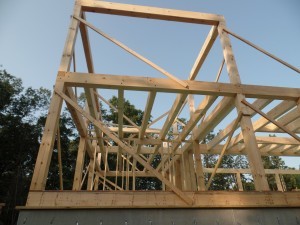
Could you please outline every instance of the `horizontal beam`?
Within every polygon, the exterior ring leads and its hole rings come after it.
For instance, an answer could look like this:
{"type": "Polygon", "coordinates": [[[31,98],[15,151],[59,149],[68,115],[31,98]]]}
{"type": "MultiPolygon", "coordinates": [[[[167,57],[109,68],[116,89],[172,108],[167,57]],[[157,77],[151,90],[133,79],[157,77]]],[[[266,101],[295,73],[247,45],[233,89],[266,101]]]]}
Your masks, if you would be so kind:
{"type": "MultiPolygon", "coordinates": [[[[216,172],[218,174],[234,174],[238,173],[243,174],[251,174],[251,170],[249,169],[243,169],[225,168],[218,168],[216,172]]],[[[293,174],[295,175],[300,174],[300,170],[295,170],[287,169],[289,170],[277,169],[265,169],[265,174],[281,174],[285,175],[289,174],[289,175],[293,174]]],[[[127,171],[108,171],[110,172],[106,172],[106,176],[109,177],[121,176],[125,176],[126,172],[127,171]]],[[[143,171],[136,171],[135,174],[136,177],[155,177],[151,173],[143,171]]],[[[214,168],[203,168],[203,172],[206,173],[213,173],[214,168]]],[[[134,175],[133,174],[131,171],[129,174],[130,177],[134,175]]],[[[105,172],[104,171],[102,172],[97,172],[101,174],[105,172]]]]}
{"type": "MultiPolygon", "coordinates": [[[[264,156],[300,156],[300,152],[297,147],[299,146],[295,146],[295,147],[286,151],[262,151],[261,149],[261,155],[264,156]]],[[[223,145],[218,145],[211,149],[207,144],[200,144],[200,153],[203,154],[220,154],[223,147],[223,145]]],[[[227,150],[224,155],[246,155],[244,145],[240,146],[236,146],[227,150]]],[[[142,146],[141,149],[140,154],[154,154],[155,152],[155,147],[150,147],[142,146]]],[[[117,153],[118,146],[107,146],[106,148],[109,152],[110,153],[117,153]]],[[[164,154],[169,155],[170,153],[169,149],[167,148],[163,148],[162,154],[164,154]]],[[[174,154],[177,155],[181,155],[184,149],[179,148],[174,154]]]]}
{"type": "Polygon", "coordinates": [[[256,208],[267,207],[299,207],[300,203],[300,192],[239,192],[217,191],[195,192],[183,192],[188,196],[194,200],[194,205],[188,205],[183,203],[174,192],[160,191],[143,192],[131,191],[100,191],[96,192],[86,191],[43,191],[30,191],[28,197],[26,207],[19,207],[19,209],[77,209],[84,208],[88,209],[95,208],[209,208],[247,208],[252,207],[256,208]]]}
{"type": "Polygon", "coordinates": [[[203,13],[171,9],[154,7],[125,4],[101,1],[85,0],[77,0],[76,3],[82,6],[82,10],[88,12],[93,12],[114,15],[134,17],[150,19],[154,19],[172,21],[189,23],[193,23],[209,25],[218,25],[219,21],[223,21],[224,17],[220,15],[203,13]]]}
{"type": "Polygon", "coordinates": [[[188,94],[195,94],[219,96],[229,96],[233,97],[237,94],[243,94],[247,97],[252,98],[278,99],[289,100],[296,100],[300,98],[300,89],[298,88],[274,87],[268,86],[248,85],[223,83],[196,81],[185,81],[189,87],[188,89],[169,79],[134,76],[125,76],[101,74],[80,73],[70,72],[60,72],[57,77],[57,81],[65,82],[66,86],[113,89],[117,89],[121,88],[125,90],[148,91],[166,92],[188,94]]]}

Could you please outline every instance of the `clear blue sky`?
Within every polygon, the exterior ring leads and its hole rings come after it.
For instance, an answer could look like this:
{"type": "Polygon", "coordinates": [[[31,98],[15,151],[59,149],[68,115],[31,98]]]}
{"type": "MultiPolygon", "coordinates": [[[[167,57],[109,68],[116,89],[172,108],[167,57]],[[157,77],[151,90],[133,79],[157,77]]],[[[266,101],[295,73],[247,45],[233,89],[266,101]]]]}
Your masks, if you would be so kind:
{"type": "MultiPolygon", "coordinates": [[[[46,1],[36,0],[19,1],[15,0],[0,0],[0,65],[10,73],[22,79],[25,86],[44,87],[51,89],[54,84],[62,52],[73,7],[73,1],[67,0],[51,0],[46,1]]],[[[218,14],[224,15],[229,29],[274,54],[300,69],[300,46],[299,42],[300,32],[300,0],[264,0],[241,1],[233,0],[222,1],[214,0],[162,0],[158,1],[134,0],[113,1],[115,2],[146,5],[218,14]]],[[[102,15],[98,16],[90,14],[86,18],[96,26],[150,59],[176,76],[186,79],[203,42],[209,30],[208,26],[168,22],[102,15]]],[[[240,42],[232,38],[232,43],[241,77],[243,83],[279,86],[300,87],[300,75],[263,55],[240,42]]],[[[155,71],[92,32],[90,32],[95,67],[97,73],[128,74],[161,77],[165,77],[155,71]]],[[[213,49],[199,75],[199,80],[214,81],[222,56],[218,39],[213,49]]],[[[153,117],[159,116],[171,105],[175,95],[158,95],[158,99],[164,102],[162,105],[154,104],[153,117]]],[[[125,96],[135,103],[139,108],[144,109],[146,94],[126,92],[125,96]]],[[[82,51],[79,38],[76,45],[77,65],[77,71],[86,71],[85,64],[78,62],[82,59],[80,55],[82,51]]],[[[222,82],[228,82],[227,74],[224,70],[221,77],[222,82]]],[[[101,92],[105,97],[109,98],[112,92],[107,93],[101,92]]],[[[187,117],[185,110],[182,116],[187,117]]],[[[201,101],[199,96],[196,102],[201,101]]],[[[294,166],[300,163],[295,161],[294,166]]]]}

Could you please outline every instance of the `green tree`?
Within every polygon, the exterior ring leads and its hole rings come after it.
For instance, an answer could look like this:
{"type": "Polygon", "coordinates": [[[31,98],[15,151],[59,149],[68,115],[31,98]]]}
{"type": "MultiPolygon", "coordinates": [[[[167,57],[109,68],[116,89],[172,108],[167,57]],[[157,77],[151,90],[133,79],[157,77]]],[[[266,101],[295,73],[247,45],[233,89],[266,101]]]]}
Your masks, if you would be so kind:
{"type": "Polygon", "coordinates": [[[38,122],[38,115],[45,113],[49,101],[50,93],[47,89],[34,89],[30,88],[24,89],[21,80],[11,75],[4,70],[0,70],[0,156],[0,202],[4,202],[6,205],[3,211],[2,219],[5,224],[13,224],[17,217],[17,213],[14,209],[16,205],[24,205],[25,203],[28,190],[32,173],[32,169],[36,158],[39,141],[41,134],[41,127],[37,126],[38,122]]]}

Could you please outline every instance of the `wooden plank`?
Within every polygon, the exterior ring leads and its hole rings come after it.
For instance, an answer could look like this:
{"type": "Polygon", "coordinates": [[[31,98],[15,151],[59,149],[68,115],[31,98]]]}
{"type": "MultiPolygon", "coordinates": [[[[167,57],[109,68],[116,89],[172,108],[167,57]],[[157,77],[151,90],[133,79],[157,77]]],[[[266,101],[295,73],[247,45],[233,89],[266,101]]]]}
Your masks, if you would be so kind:
{"type": "MultiPolygon", "coordinates": [[[[288,111],[296,105],[296,102],[294,101],[283,101],[269,111],[267,114],[269,116],[276,119],[277,118],[288,111]]],[[[262,117],[253,123],[253,129],[256,131],[263,127],[270,122],[270,121],[263,117],[262,117]]],[[[234,146],[236,144],[240,141],[241,141],[243,137],[242,134],[240,134],[238,135],[232,139],[232,144],[231,142],[230,146],[234,146]]]]}
{"type": "MultiPolygon", "coordinates": [[[[205,179],[203,171],[202,159],[201,157],[200,146],[198,141],[193,141],[192,146],[193,144],[193,150],[195,162],[195,167],[197,186],[197,190],[200,191],[204,191],[205,189],[205,179]]],[[[190,117],[193,117],[195,110],[194,104],[195,104],[193,95],[189,95],[188,98],[190,113],[190,117]]],[[[196,128],[194,127],[191,136],[192,134],[192,138],[194,134],[194,130],[196,130],[196,128]]],[[[204,116],[205,114],[207,112],[204,112],[204,116]]],[[[200,106],[202,104],[201,102],[200,106]]],[[[175,163],[172,164],[175,165],[175,163]]],[[[204,118],[203,116],[202,118],[204,118]]]]}
{"type": "Polygon", "coordinates": [[[137,154],[136,154],[134,149],[130,146],[123,142],[119,139],[104,126],[98,121],[92,117],[83,110],[74,102],[63,93],[61,91],[57,90],[56,90],[59,95],[67,102],[71,105],[84,116],[91,122],[101,130],[115,142],[120,146],[121,146],[123,150],[129,154],[134,158],[148,170],[152,173],[159,179],[163,182],[173,191],[185,202],[188,204],[193,204],[193,200],[188,197],[180,190],[165,178],[156,170],[149,164],[137,154]]]}
{"type": "MultiPolygon", "coordinates": [[[[215,107],[212,111],[209,116],[206,117],[203,121],[200,126],[197,127],[193,133],[193,137],[189,139],[198,141],[202,139],[212,130],[219,124],[221,120],[225,118],[229,112],[233,109],[234,99],[228,97],[224,97],[215,107]]],[[[191,149],[192,145],[190,142],[186,142],[181,149],[181,152],[184,152],[190,149],[191,149]]],[[[178,158],[180,157],[176,156],[172,159],[171,163],[174,161],[178,160],[178,158]]],[[[169,165],[165,167],[165,170],[169,169],[170,163],[169,165]]]]}
{"type": "MultiPolygon", "coordinates": [[[[278,128],[276,125],[272,124],[269,124],[257,130],[259,132],[276,133],[286,133],[283,130],[279,129],[278,128]]],[[[300,118],[297,119],[291,123],[287,124],[286,127],[290,130],[294,131],[294,132],[299,134],[300,132],[300,118]]]]}
{"type": "Polygon", "coordinates": [[[189,80],[195,80],[196,77],[204,62],[208,54],[212,47],[214,42],[218,35],[217,28],[216,26],[212,26],[212,27],[205,41],[193,66],[189,76],[189,80]]]}
{"type": "Polygon", "coordinates": [[[241,102],[249,107],[254,110],[262,116],[277,126],[281,129],[283,130],[294,138],[300,143],[300,137],[295,134],[295,133],[291,131],[281,124],[277,122],[277,121],[270,117],[266,114],[264,113],[260,110],[255,107],[253,107],[250,103],[245,100],[242,100],[241,102]]]}
{"type": "Polygon", "coordinates": [[[80,137],[77,156],[76,162],[75,173],[74,172],[73,186],[72,190],[80,190],[81,186],[83,169],[84,163],[85,154],[86,150],[86,138],[80,137]]]}
{"type": "MultiPolygon", "coordinates": [[[[119,89],[118,92],[118,135],[120,140],[122,140],[124,135],[123,132],[123,124],[124,106],[124,91],[123,89],[119,89]]],[[[118,156],[117,154],[118,159],[117,159],[119,163],[118,168],[121,172],[123,166],[121,158],[122,150],[122,149],[119,145],[118,148],[118,156]]]]}
{"type": "Polygon", "coordinates": [[[58,119],[57,132],[57,146],[58,160],[59,174],[59,178],[60,190],[61,190],[65,189],[63,187],[63,173],[62,160],[62,156],[61,141],[60,132],[59,121],[58,119]]]}
{"type": "Polygon", "coordinates": [[[229,192],[225,191],[203,192],[186,192],[186,195],[195,200],[195,205],[189,205],[185,204],[172,192],[162,192],[154,191],[150,192],[118,191],[113,191],[93,192],[83,191],[75,192],[69,191],[58,192],[60,191],[37,192],[30,191],[29,194],[26,207],[22,207],[22,209],[73,209],[80,208],[84,209],[101,208],[250,208],[262,208],[285,207],[299,207],[300,203],[300,192],[229,192]]]}
{"type": "MultiPolygon", "coordinates": [[[[39,149],[33,174],[30,187],[30,190],[44,190],[47,181],[47,177],[49,169],[55,138],[56,133],[58,125],[58,119],[60,115],[62,104],[62,99],[58,94],[54,93],[51,99],[48,115],[46,121],[45,127],[43,135],[39,149]]],[[[56,89],[62,91],[64,90],[64,83],[56,83],[56,89]]]]}
{"type": "Polygon", "coordinates": [[[217,170],[221,163],[226,150],[235,131],[237,127],[237,126],[241,119],[243,115],[241,112],[240,112],[237,117],[231,131],[230,132],[227,140],[226,143],[223,148],[220,154],[216,164],[212,173],[208,181],[206,186],[206,190],[208,190],[216,173],[217,170]]]}
{"type": "Polygon", "coordinates": [[[238,93],[243,94],[248,98],[278,99],[289,100],[298,100],[300,96],[300,88],[293,88],[279,87],[237,84],[222,83],[198,81],[184,81],[188,84],[189,88],[188,90],[170,79],[135,76],[125,76],[101,74],[76,73],[72,72],[67,72],[65,73],[60,73],[56,80],[65,82],[67,86],[103,88],[110,89],[117,89],[121,88],[125,90],[148,91],[189,94],[195,94],[219,96],[234,96],[238,93]]]}
{"type": "Polygon", "coordinates": [[[264,137],[258,136],[256,137],[257,143],[259,143],[266,144],[264,143],[271,144],[275,144],[292,145],[300,145],[299,141],[295,140],[294,138],[278,137],[264,137]]]}
{"type": "Polygon", "coordinates": [[[150,92],[149,92],[147,101],[146,106],[144,112],[141,128],[139,135],[139,138],[142,139],[143,139],[148,123],[151,116],[151,113],[154,102],[156,96],[156,92],[152,92],[154,91],[150,92]]]}
{"type": "Polygon", "coordinates": [[[227,28],[223,30],[228,33],[238,39],[254,48],[259,51],[272,58],[280,63],[297,72],[298,73],[300,73],[300,69],[297,68],[286,62],[272,54],[263,49],[247,40],[236,34],[231,31],[230,32],[227,28]]]}
{"type": "MultiPolygon", "coordinates": [[[[236,173],[245,174],[251,174],[251,170],[249,169],[244,169],[226,168],[218,168],[216,172],[218,174],[238,174],[236,173]]],[[[300,174],[300,170],[286,169],[265,169],[265,173],[268,174],[277,174],[288,175],[286,174],[293,175],[298,175],[300,174]]],[[[142,171],[137,171],[135,175],[138,177],[154,177],[156,176],[151,173],[142,171]]],[[[114,177],[117,173],[117,176],[123,176],[121,175],[125,172],[115,171],[111,171],[107,172],[107,177],[114,177]]],[[[213,173],[214,169],[215,168],[203,168],[203,172],[206,173],[210,174],[213,173]]],[[[96,173],[102,175],[103,175],[103,171],[99,172],[96,173]]],[[[129,176],[134,176],[131,174],[129,174],[129,176]]]]}
{"type": "MultiPolygon", "coordinates": [[[[99,93],[95,92],[94,92],[96,96],[104,102],[111,108],[116,112],[118,112],[118,109],[108,101],[102,96],[99,93]]],[[[140,127],[138,126],[129,118],[123,113],[123,118],[127,121],[132,125],[138,129],[139,131],[140,127]]]]}
{"type": "Polygon", "coordinates": [[[115,3],[103,1],[78,0],[77,0],[77,4],[81,5],[84,11],[91,12],[101,13],[113,15],[127,16],[134,17],[152,19],[164,20],[181,22],[190,23],[194,23],[210,25],[218,25],[219,21],[224,20],[224,17],[220,15],[203,13],[187,11],[155,7],[134,5],[115,3]]]}
{"type": "MultiPolygon", "coordinates": [[[[59,117],[62,105],[62,98],[55,94],[54,93],[50,103],[49,111],[46,122],[44,132],[39,150],[31,183],[30,190],[43,190],[45,187],[51,158],[57,125],[58,117],[59,117]]],[[[61,71],[69,71],[71,63],[71,58],[73,54],[74,46],[79,24],[77,20],[71,19],[67,37],[63,52],[59,69],[61,71]]],[[[74,6],[73,15],[79,16],[81,12],[81,7],[77,5],[74,6]]],[[[56,82],[56,88],[62,92],[64,89],[64,84],[56,82]]]]}
{"type": "MultiPolygon", "coordinates": [[[[259,191],[263,191],[269,190],[268,182],[265,176],[263,165],[261,159],[261,155],[258,148],[256,141],[253,127],[250,115],[251,115],[251,111],[250,111],[242,105],[240,101],[245,99],[245,94],[237,94],[236,99],[236,106],[238,113],[242,113],[248,116],[242,116],[240,124],[241,128],[244,139],[245,147],[247,152],[249,164],[252,171],[253,180],[254,180],[255,189],[259,191]]],[[[240,85],[241,81],[233,52],[231,43],[228,34],[224,30],[226,26],[225,22],[221,22],[218,27],[218,31],[223,51],[223,55],[226,63],[227,72],[229,76],[230,82],[233,84],[240,85]]]]}
{"type": "Polygon", "coordinates": [[[82,23],[83,23],[90,28],[105,38],[112,42],[140,60],[147,64],[153,68],[160,72],[164,75],[168,77],[172,80],[178,83],[184,87],[187,88],[188,86],[187,84],[176,77],[151,61],[130,48],[119,41],[111,37],[99,29],[95,27],[91,24],[84,20],[78,17],[74,16],[74,18],[78,20],[82,23]]]}
{"type": "MultiPolygon", "coordinates": [[[[219,132],[208,144],[208,148],[210,149],[217,145],[218,144],[227,137],[232,129],[233,125],[234,127],[235,120],[233,120],[230,124],[219,132]]],[[[254,105],[260,109],[261,109],[268,105],[271,101],[270,99],[258,99],[252,104],[254,105]]],[[[257,113],[253,111],[252,110],[251,116],[253,116],[257,113]]]]}
{"type": "Polygon", "coordinates": [[[243,186],[240,173],[236,173],[236,177],[238,189],[239,191],[243,191],[243,186]]]}

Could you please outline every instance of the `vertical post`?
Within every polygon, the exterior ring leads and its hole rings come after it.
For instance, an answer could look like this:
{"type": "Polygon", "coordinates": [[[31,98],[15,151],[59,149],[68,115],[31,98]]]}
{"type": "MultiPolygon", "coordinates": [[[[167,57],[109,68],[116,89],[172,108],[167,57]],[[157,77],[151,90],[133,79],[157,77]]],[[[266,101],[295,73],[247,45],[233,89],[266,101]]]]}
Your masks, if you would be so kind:
{"type": "Polygon", "coordinates": [[[280,177],[278,173],[275,173],[275,179],[278,191],[284,192],[283,191],[283,187],[280,177]]]}
{"type": "MultiPolygon", "coordinates": [[[[252,124],[249,111],[241,102],[246,97],[242,94],[237,94],[235,103],[238,113],[241,112],[243,113],[240,123],[244,139],[245,147],[248,157],[250,167],[251,171],[254,181],[255,189],[258,191],[265,191],[269,190],[269,186],[266,178],[264,169],[261,158],[261,155],[258,148],[255,135],[252,124]]],[[[223,30],[227,27],[224,21],[221,21],[218,26],[218,30],[225,60],[228,74],[229,74],[230,82],[234,84],[241,84],[241,82],[239,74],[228,34],[223,30]]]]}
{"type": "MultiPolygon", "coordinates": [[[[47,177],[49,169],[51,159],[53,151],[53,147],[58,124],[58,119],[61,111],[62,103],[62,98],[58,95],[54,93],[51,100],[49,111],[47,118],[43,135],[39,150],[31,183],[30,190],[44,190],[46,185],[47,177]]],[[[64,83],[60,83],[56,82],[56,89],[63,91],[64,87],[64,83]]]]}
{"type": "Polygon", "coordinates": [[[79,190],[81,189],[82,175],[84,163],[85,154],[86,150],[86,138],[80,137],[79,145],[78,150],[76,164],[74,177],[73,184],[73,190],[79,190]]]}
{"type": "Polygon", "coordinates": [[[62,153],[61,147],[60,130],[59,125],[59,121],[58,119],[57,138],[57,142],[58,158],[59,172],[59,176],[60,190],[63,190],[63,177],[62,162],[62,158],[61,151],[62,153]]]}
{"type": "MultiPolygon", "coordinates": [[[[60,114],[62,105],[62,98],[55,93],[54,93],[51,100],[49,110],[42,139],[40,146],[30,187],[30,190],[44,190],[46,185],[47,177],[48,173],[53,150],[53,146],[56,132],[57,128],[57,124],[58,118],[60,114]]],[[[74,48],[75,41],[79,25],[79,22],[73,18],[71,18],[71,23],[69,27],[68,36],[65,45],[59,69],[59,71],[69,71],[74,48]]],[[[73,14],[80,17],[81,10],[81,6],[75,4],[73,14]]],[[[55,86],[56,90],[64,92],[64,83],[62,83],[57,81],[55,86]]]]}
{"type": "MultiPolygon", "coordinates": [[[[205,180],[203,171],[203,167],[202,162],[200,150],[199,141],[193,141],[192,146],[193,144],[193,150],[195,162],[195,168],[197,185],[197,189],[200,191],[204,191],[205,189],[205,180]]],[[[190,117],[192,117],[192,116],[195,111],[194,101],[194,97],[191,93],[188,97],[189,106],[190,112],[190,117]]],[[[192,136],[194,132],[192,130],[192,136]]]]}
{"type": "Polygon", "coordinates": [[[175,175],[175,186],[180,189],[182,189],[181,174],[181,165],[180,160],[176,160],[174,163],[176,177],[175,175]]]}
{"type": "Polygon", "coordinates": [[[196,181],[195,170],[195,164],[193,154],[194,153],[190,150],[188,153],[189,170],[189,174],[191,186],[191,190],[194,191],[198,190],[197,189],[196,181]]]}
{"type": "Polygon", "coordinates": [[[243,187],[240,173],[236,173],[236,177],[238,189],[239,191],[243,191],[243,187]]]}

